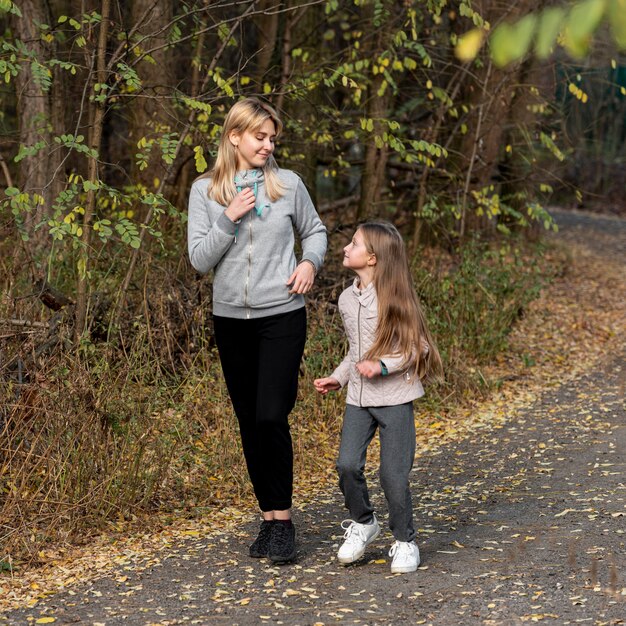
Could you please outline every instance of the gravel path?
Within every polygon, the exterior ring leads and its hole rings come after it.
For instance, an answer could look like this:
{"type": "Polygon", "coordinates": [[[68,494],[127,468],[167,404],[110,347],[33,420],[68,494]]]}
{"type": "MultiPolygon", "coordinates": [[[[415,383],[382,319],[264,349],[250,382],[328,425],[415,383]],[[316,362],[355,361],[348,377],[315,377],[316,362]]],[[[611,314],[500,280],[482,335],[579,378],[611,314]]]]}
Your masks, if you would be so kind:
{"type": "MultiPolygon", "coordinates": [[[[41,618],[54,618],[56,624],[269,624],[441,624],[445,625],[588,624],[621,624],[626,622],[626,484],[624,469],[626,461],[626,347],[616,342],[614,354],[586,375],[543,391],[539,399],[494,428],[477,431],[470,438],[441,447],[435,455],[416,459],[412,482],[422,564],[414,574],[390,575],[388,551],[393,538],[385,531],[357,565],[342,567],[335,558],[344,511],[337,488],[294,514],[299,534],[299,558],[295,565],[279,566],[246,557],[249,538],[256,529],[251,523],[236,534],[189,539],[131,565],[122,566],[107,576],[45,599],[33,607],[0,615],[0,624],[47,623],[41,618]]],[[[558,212],[562,240],[584,241],[598,254],[625,256],[626,224],[618,219],[558,212]]],[[[385,525],[384,500],[372,475],[373,499],[385,525]]]]}

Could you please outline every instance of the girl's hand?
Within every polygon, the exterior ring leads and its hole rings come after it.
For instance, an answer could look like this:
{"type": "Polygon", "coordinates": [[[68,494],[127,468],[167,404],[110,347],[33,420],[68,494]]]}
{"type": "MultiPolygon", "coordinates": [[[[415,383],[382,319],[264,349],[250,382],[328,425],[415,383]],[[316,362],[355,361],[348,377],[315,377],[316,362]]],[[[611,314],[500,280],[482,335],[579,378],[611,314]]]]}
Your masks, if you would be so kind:
{"type": "Polygon", "coordinates": [[[382,369],[379,361],[369,360],[364,360],[366,361],[361,361],[356,364],[357,369],[361,375],[369,379],[382,374],[382,369]]]}
{"type": "Polygon", "coordinates": [[[335,391],[340,389],[341,387],[338,381],[330,376],[325,378],[317,379],[313,382],[315,388],[320,394],[325,395],[330,391],[335,391]]]}
{"type": "Polygon", "coordinates": [[[257,200],[251,187],[246,187],[237,193],[225,211],[226,216],[232,221],[236,222],[253,209],[257,200]]]}
{"type": "Polygon", "coordinates": [[[286,284],[292,288],[289,291],[290,294],[304,294],[308,292],[313,285],[315,277],[315,271],[313,265],[307,261],[302,261],[297,266],[292,274],[287,281],[286,284]]]}

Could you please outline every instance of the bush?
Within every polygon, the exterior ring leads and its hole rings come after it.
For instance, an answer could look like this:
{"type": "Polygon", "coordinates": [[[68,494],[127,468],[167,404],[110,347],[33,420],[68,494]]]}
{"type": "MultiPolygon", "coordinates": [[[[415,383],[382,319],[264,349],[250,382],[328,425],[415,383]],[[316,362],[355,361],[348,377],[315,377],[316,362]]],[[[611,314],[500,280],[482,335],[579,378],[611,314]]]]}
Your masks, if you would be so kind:
{"type": "MultiPolygon", "coordinates": [[[[84,342],[74,351],[60,341],[51,355],[31,361],[29,374],[19,382],[0,369],[2,391],[8,399],[0,426],[0,514],[4,522],[0,531],[1,555],[36,560],[37,553],[46,542],[87,537],[92,531],[145,512],[168,514],[176,510],[191,514],[206,507],[223,506],[252,498],[234,417],[213,343],[208,307],[193,289],[161,285],[152,287],[150,301],[114,341],[98,343],[84,342]]],[[[472,370],[506,348],[507,334],[530,300],[536,296],[543,278],[537,249],[526,255],[510,245],[497,249],[474,241],[454,256],[432,249],[422,251],[414,263],[415,283],[444,360],[446,382],[439,392],[429,389],[427,407],[440,411],[483,386],[485,381],[472,370]]],[[[335,394],[323,398],[313,392],[312,379],[330,373],[345,354],[345,339],[336,303],[340,290],[352,280],[342,268],[334,268],[332,258],[308,307],[309,333],[301,369],[299,400],[292,416],[298,489],[305,490],[333,476],[344,402],[343,396],[335,394]]]]}

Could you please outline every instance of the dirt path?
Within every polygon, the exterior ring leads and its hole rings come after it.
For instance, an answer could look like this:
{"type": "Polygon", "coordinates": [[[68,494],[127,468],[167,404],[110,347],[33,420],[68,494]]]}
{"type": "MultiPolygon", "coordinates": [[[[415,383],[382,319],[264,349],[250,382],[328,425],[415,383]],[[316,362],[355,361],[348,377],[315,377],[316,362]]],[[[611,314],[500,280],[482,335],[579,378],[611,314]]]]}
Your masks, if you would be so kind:
{"type": "MultiPolygon", "coordinates": [[[[585,374],[543,390],[538,399],[493,427],[477,430],[465,440],[444,445],[434,455],[417,458],[412,480],[416,520],[423,565],[415,574],[390,575],[387,551],[393,540],[387,531],[372,545],[361,563],[344,568],[334,559],[345,512],[336,487],[295,513],[300,549],[297,565],[277,567],[245,556],[253,524],[245,524],[236,533],[186,539],[147,557],[116,567],[111,574],[47,598],[32,607],[0,615],[0,624],[54,623],[123,624],[421,624],[468,625],[559,624],[617,624],[626,623],[626,484],[624,469],[626,461],[626,351],[623,334],[615,337],[614,352],[585,374]]],[[[563,240],[580,241],[582,236],[593,254],[625,257],[626,225],[621,220],[558,213],[563,240]]],[[[372,475],[373,499],[379,512],[385,513],[384,499],[372,475]]]]}

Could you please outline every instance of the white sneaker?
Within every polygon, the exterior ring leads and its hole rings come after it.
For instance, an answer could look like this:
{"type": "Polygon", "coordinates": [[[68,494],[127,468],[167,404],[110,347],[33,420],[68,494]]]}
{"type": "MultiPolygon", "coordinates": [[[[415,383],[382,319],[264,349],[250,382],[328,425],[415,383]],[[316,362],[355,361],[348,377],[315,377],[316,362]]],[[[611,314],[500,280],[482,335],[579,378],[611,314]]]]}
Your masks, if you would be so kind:
{"type": "Polygon", "coordinates": [[[391,565],[391,573],[407,573],[416,571],[420,561],[420,556],[418,546],[413,542],[406,542],[396,541],[390,549],[389,556],[393,558],[391,565]]]}
{"type": "Polygon", "coordinates": [[[380,526],[375,516],[370,524],[361,524],[349,519],[342,522],[341,527],[346,531],[344,535],[345,540],[339,549],[337,557],[339,562],[346,564],[353,563],[362,557],[365,552],[366,547],[377,538],[380,533],[380,526]]]}

